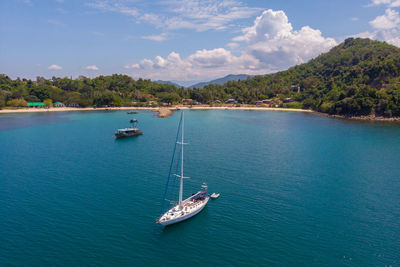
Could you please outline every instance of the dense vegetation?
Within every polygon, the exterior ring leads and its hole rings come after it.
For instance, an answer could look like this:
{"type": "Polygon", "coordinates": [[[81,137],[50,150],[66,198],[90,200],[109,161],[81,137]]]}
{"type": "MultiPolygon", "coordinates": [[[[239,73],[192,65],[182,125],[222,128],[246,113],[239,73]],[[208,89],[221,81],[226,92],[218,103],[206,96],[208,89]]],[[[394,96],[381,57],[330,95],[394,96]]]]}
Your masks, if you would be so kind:
{"type": "Polygon", "coordinates": [[[326,113],[350,116],[372,115],[389,117],[400,116],[400,49],[386,43],[364,39],[356,39],[350,38],[332,50],[304,64],[293,67],[285,71],[263,76],[257,76],[240,81],[229,81],[222,85],[211,84],[199,89],[186,89],[167,84],[161,84],[141,79],[135,81],[127,75],[100,76],[92,79],[82,76],[77,79],[61,78],[54,77],[50,80],[39,77],[34,81],[23,79],[12,80],[5,75],[0,75],[0,106],[24,106],[28,102],[42,101],[49,99],[66,103],[76,103],[81,106],[128,105],[143,105],[150,102],[155,104],[164,103],[179,103],[182,98],[191,98],[203,103],[211,103],[215,100],[223,101],[232,98],[236,99],[239,103],[254,104],[256,100],[274,99],[277,104],[287,107],[309,108],[326,113]],[[295,102],[283,104],[281,99],[291,97],[295,102]]]}
{"type": "Polygon", "coordinates": [[[148,80],[139,79],[135,81],[130,76],[114,74],[110,76],[100,76],[92,79],[82,76],[77,79],[63,78],[58,78],[54,77],[49,80],[42,77],[37,77],[35,81],[24,79],[11,80],[7,75],[0,75],[0,107],[7,105],[10,106],[26,106],[26,102],[37,102],[51,99],[53,102],[58,101],[68,104],[75,103],[82,107],[91,106],[106,106],[110,105],[117,106],[129,106],[136,101],[138,105],[152,101],[156,101],[168,103],[174,103],[180,101],[182,95],[188,94],[182,88],[178,88],[172,85],[155,83],[148,80]]]}
{"type": "Polygon", "coordinates": [[[229,82],[222,86],[210,85],[201,90],[192,92],[197,100],[203,101],[213,98],[226,98],[228,94],[240,102],[251,103],[258,99],[278,97],[282,98],[291,97],[304,108],[309,108],[326,113],[350,116],[371,115],[390,117],[400,115],[400,49],[389,44],[368,39],[357,39],[349,38],[343,43],[332,49],[328,52],[304,64],[293,67],[287,70],[270,75],[258,76],[238,82],[229,82]],[[301,92],[296,90],[299,85],[301,92]]]}

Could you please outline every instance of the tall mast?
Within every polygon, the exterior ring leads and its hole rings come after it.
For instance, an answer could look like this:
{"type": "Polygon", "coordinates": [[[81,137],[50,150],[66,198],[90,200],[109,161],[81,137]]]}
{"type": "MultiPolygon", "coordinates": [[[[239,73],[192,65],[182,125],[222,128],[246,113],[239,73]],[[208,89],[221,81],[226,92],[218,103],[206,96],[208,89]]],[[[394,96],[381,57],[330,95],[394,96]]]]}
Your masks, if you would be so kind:
{"type": "Polygon", "coordinates": [[[181,132],[181,166],[180,179],[180,183],[179,200],[179,207],[182,207],[182,203],[183,185],[183,165],[184,147],[184,113],[182,110],[181,121],[182,119],[181,132]]]}

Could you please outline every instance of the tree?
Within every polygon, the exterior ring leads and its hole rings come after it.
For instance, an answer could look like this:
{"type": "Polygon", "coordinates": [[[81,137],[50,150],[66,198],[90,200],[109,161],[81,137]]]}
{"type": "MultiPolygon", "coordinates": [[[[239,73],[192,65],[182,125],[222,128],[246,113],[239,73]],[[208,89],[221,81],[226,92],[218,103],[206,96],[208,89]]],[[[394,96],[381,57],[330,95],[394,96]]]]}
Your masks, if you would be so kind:
{"type": "Polygon", "coordinates": [[[20,98],[18,99],[14,99],[7,101],[7,106],[18,107],[27,107],[27,103],[24,99],[20,98]]]}
{"type": "Polygon", "coordinates": [[[93,101],[96,106],[100,106],[111,105],[113,103],[114,99],[114,97],[112,93],[110,92],[104,92],[106,93],[102,93],[93,99],[95,100],[93,101]]]}
{"type": "Polygon", "coordinates": [[[53,107],[53,103],[51,99],[46,99],[44,100],[43,101],[43,102],[46,106],[47,108],[52,107],[53,107]]]}
{"type": "Polygon", "coordinates": [[[114,96],[114,99],[112,103],[114,106],[121,106],[122,104],[122,99],[121,98],[116,96],[115,98],[114,96]]]}
{"type": "Polygon", "coordinates": [[[160,99],[161,102],[170,104],[179,102],[180,98],[181,99],[179,95],[176,93],[160,92],[162,93],[157,94],[157,95],[160,99]]]}

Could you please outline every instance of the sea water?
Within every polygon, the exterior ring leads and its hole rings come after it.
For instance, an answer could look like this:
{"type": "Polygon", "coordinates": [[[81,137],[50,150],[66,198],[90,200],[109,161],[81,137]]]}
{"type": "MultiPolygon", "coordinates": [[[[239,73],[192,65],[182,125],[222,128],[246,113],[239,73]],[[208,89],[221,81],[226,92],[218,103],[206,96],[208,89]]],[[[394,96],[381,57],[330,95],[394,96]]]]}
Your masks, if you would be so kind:
{"type": "Polygon", "coordinates": [[[198,191],[203,180],[208,183],[210,192],[221,193],[220,199],[210,201],[204,210],[190,220],[164,228],[154,222],[160,215],[161,204],[181,111],[165,119],[155,118],[153,113],[142,111],[135,116],[144,135],[116,141],[113,134],[117,128],[127,127],[132,116],[123,111],[65,112],[13,114],[0,114],[0,265],[17,265],[52,266],[56,265],[145,266],[188,266],[198,264],[206,266],[239,265],[304,265],[393,266],[400,265],[400,124],[361,122],[333,119],[309,113],[268,111],[191,110],[185,112],[185,140],[190,144],[185,147],[185,176],[191,176],[184,182],[184,198],[198,191]]]}

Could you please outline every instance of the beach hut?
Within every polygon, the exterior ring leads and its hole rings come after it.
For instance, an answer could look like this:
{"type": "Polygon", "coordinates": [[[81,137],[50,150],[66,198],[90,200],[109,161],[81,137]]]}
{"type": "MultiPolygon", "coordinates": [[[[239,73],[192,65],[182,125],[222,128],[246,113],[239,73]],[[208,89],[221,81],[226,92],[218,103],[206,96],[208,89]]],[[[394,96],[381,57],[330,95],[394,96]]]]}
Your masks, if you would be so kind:
{"type": "Polygon", "coordinates": [[[225,101],[225,103],[230,104],[235,104],[239,102],[234,99],[227,99],[229,100],[225,101]]]}
{"type": "Polygon", "coordinates": [[[75,103],[70,103],[69,102],[68,107],[79,107],[79,104],[75,103]]]}
{"type": "Polygon", "coordinates": [[[27,103],[28,107],[29,108],[44,108],[47,106],[42,102],[29,102],[27,103]]]}
{"type": "Polygon", "coordinates": [[[64,107],[66,106],[62,103],[57,101],[56,103],[55,101],[54,105],[53,103],[54,107],[64,107]]]}
{"type": "Polygon", "coordinates": [[[194,100],[192,99],[182,99],[182,103],[184,104],[188,104],[192,101],[194,100]]]}
{"type": "Polygon", "coordinates": [[[262,100],[263,104],[269,104],[273,103],[273,100],[271,99],[264,99],[266,100],[262,100]]]}

